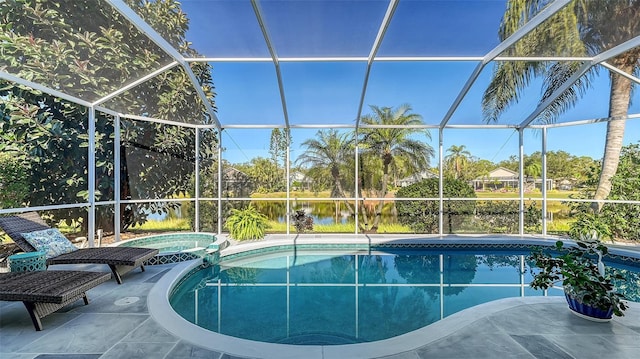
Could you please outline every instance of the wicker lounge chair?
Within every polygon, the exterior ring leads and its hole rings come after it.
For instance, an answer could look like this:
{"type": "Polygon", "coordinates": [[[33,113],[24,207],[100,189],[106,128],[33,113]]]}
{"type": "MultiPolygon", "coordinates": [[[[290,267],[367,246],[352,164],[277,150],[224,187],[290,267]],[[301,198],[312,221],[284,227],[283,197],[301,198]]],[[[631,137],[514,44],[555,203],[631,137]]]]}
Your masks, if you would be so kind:
{"type": "Polygon", "coordinates": [[[71,303],[83,298],[85,305],[89,303],[86,295],[86,291],[104,282],[108,281],[111,277],[111,273],[101,272],[75,271],[62,271],[53,270],[49,271],[20,272],[16,273],[0,273],[0,300],[7,301],[23,301],[37,332],[42,330],[41,318],[46,316],[71,303]]]}
{"type": "MultiPolygon", "coordinates": [[[[107,264],[110,268],[118,284],[122,283],[122,275],[138,267],[144,272],[144,262],[159,253],[158,249],[131,247],[100,247],[98,248],[82,248],[70,253],[63,254],[52,258],[47,259],[47,265],[64,264],[107,264]]],[[[36,212],[27,212],[16,215],[5,217],[0,217],[0,226],[11,239],[25,252],[31,252],[37,250],[22,237],[21,233],[36,231],[50,228],[36,212]]]]}

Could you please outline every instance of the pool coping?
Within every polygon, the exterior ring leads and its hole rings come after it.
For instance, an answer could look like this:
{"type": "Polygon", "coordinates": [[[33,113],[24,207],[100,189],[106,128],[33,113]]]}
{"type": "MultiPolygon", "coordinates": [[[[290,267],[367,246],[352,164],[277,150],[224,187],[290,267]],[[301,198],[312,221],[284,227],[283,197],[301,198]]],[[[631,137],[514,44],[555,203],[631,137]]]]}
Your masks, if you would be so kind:
{"type": "MultiPolygon", "coordinates": [[[[130,243],[140,241],[145,241],[150,239],[163,238],[179,237],[185,235],[192,235],[205,236],[212,237],[216,239],[211,243],[214,244],[221,245],[222,243],[227,241],[227,238],[221,239],[219,235],[215,233],[211,232],[202,232],[189,231],[185,232],[166,232],[154,234],[131,238],[124,240],[122,240],[108,244],[107,246],[111,246],[115,247],[120,246],[126,246],[130,243]]],[[[166,252],[169,253],[174,253],[172,252],[166,252]]]]}
{"type": "MultiPolygon", "coordinates": [[[[562,297],[518,297],[502,299],[478,305],[453,314],[423,328],[391,338],[373,342],[343,345],[299,345],[267,343],[238,338],[213,332],[191,323],[176,313],[168,302],[170,294],[181,278],[202,264],[202,258],[177,264],[154,285],[147,298],[148,312],[154,320],[167,331],[183,340],[204,348],[237,356],[260,358],[346,358],[362,358],[381,357],[411,351],[448,336],[482,318],[518,306],[543,303],[561,303],[566,300],[562,297]]],[[[544,245],[552,245],[557,240],[529,237],[483,239],[482,243],[478,243],[478,237],[434,238],[411,238],[391,236],[383,236],[375,238],[367,235],[350,238],[343,236],[323,235],[304,238],[298,236],[286,238],[271,238],[267,241],[253,242],[228,247],[223,255],[276,246],[307,244],[338,244],[331,239],[340,239],[339,244],[351,245],[356,244],[394,244],[402,246],[435,245],[483,245],[489,247],[493,245],[511,245],[518,238],[516,244],[533,246],[544,245]]],[[[613,248],[614,254],[620,255],[633,254],[634,259],[640,257],[638,252],[613,248]]]]}
{"type": "MultiPolygon", "coordinates": [[[[310,248],[314,245],[322,246],[331,245],[331,249],[338,249],[342,248],[351,249],[359,246],[364,249],[375,248],[403,248],[452,246],[477,248],[481,247],[509,249],[520,249],[541,246],[555,246],[556,241],[560,240],[572,243],[571,239],[559,237],[542,237],[534,235],[499,235],[502,237],[497,239],[495,234],[489,235],[410,235],[380,234],[371,235],[355,234],[297,234],[283,235],[269,235],[265,240],[246,241],[226,247],[220,251],[221,258],[227,257],[240,253],[282,246],[297,246],[310,248]]],[[[622,246],[605,243],[608,247],[610,256],[626,257],[640,265],[640,248],[635,249],[622,246]]],[[[218,238],[228,240],[224,234],[219,234],[218,238]]]]}
{"type": "Polygon", "coordinates": [[[169,242],[175,240],[184,242],[183,237],[207,237],[214,239],[205,247],[197,247],[180,250],[173,250],[161,251],[156,255],[150,258],[143,263],[146,265],[159,265],[182,262],[200,258],[220,249],[229,246],[228,238],[219,238],[217,234],[210,232],[194,232],[178,232],[160,233],[139,237],[132,238],[125,240],[112,243],[108,245],[114,247],[123,246],[130,247],[137,246],[151,248],[158,248],[156,247],[148,247],[144,244],[154,243],[158,241],[163,242],[169,242]]]}

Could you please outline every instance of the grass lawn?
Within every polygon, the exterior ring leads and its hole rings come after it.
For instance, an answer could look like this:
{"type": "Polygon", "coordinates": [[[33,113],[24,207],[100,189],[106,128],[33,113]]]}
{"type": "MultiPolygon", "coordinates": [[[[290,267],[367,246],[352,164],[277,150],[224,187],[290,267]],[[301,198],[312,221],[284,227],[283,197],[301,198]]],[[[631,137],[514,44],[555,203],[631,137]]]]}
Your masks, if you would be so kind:
{"type": "MultiPolygon", "coordinates": [[[[476,192],[477,198],[519,198],[519,192],[476,192]]],[[[557,191],[553,190],[547,192],[547,198],[562,199],[570,199],[571,194],[572,195],[580,193],[576,191],[557,191]]],[[[524,194],[524,199],[542,199],[542,193],[537,191],[535,192],[528,192],[524,194]]]]}
{"type": "Polygon", "coordinates": [[[175,218],[168,218],[163,220],[149,220],[143,224],[139,226],[135,226],[131,227],[130,232],[155,232],[178,231],[187,231],[191,230],[191,227],[189,219],[175,218]]]}

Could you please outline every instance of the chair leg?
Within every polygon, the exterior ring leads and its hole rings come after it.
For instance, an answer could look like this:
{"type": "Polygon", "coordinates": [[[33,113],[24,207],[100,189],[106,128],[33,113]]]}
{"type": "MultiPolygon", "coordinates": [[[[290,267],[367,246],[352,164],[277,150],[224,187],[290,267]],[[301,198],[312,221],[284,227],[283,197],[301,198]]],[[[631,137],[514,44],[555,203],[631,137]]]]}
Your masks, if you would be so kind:
{"type": "Polygon", "coordinates": [[[23,301],[24,304],[31,318],[33,324],[37,332],[38,331],[42,331],[43,327],[39,317],[38,316],[35,312],[35,303],[27,301],[23,301]]]}
{"type": "Polygon", "coordinates": [[[141,271],[144,272],[145,272],[145,268],[144,265],[140,265],[141,271]]]}
{"type": "Polygon", "coordinates": [[[83,295],[83,300],[85,305],[88,305],[89,303],[88,297],[87,296],[85,292],[83,295]]]}
{"type": "Polygon", "coordinates": [[[122,279],[117,269],[117,266],[115,265],[109,264],[110,269],[111,269],[114,276],[118,284],[122,284],[122,279]]]}

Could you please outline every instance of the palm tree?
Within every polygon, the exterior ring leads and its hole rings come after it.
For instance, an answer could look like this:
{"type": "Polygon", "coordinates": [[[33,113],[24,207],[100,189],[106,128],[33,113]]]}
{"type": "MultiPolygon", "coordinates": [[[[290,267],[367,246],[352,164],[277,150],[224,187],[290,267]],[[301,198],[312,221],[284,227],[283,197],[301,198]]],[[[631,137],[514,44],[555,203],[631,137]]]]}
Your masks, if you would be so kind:
{"type": "MultiPolygon", "coordinates": [[[[640,0],[611,1],[593,0],[581,0],[572,2],[518,42],[512,49],[517,56],[555,55],[582,56],[594,55],[611,48],[640,33],[640,0]]],[[[544,76],[544,94],[540,102],[548,98],[574,74],[578,71],[582,64],[577,62],[542,62],[515,61],[498,63],[491,82],[484,95],[482,104],[486,122],[497,121],[500,114],[519,98],[519,94],[537,74],[544,76]]],[[[592,205],[594,211],[599,212],[603,205],[600,201],[607,198],[611,189],[611,180],[617,171],[628,112],[632,87],[630,79],[611,71],[610,104],[605,146],[600,177],[592,205]]],[[[509,0],[499,33],[503,41],[552,1],[546,0],[509,0]]],[[[591,81],[599,67],[591,67],[588,73],[584,75],[541,113],[540,118],[545,122],[554,122],[561,113],[573,106],[590,85],[591,81]]],[[[609,64],[629,74],[640,73],[640,48],[636,47],[609,60],[609,64]]]]}
{"type": "MultiPolygon", "coordinates": [[[[381,162],[382,174],[378,190],[379,201],[375,212],[375,216],[370,228],[363,230],[377,231],[380,220],[385,197],[388,193],[391,173],[397,163],[401,162],[405,170],[416,174],[429,168],[430,158],[435,154],[433,149],[429,144],[410,138],[414,135],[423,134],[431,139],[430,133],[426,130],[414,127],[424,124],[422,118],[419,114],[411,113],[412,109],[410,105],[404,103],[395,109],[387,107],[370,106],[374,114],[366,115],[361,118],[361,123],[365,125],[381,125],[389,127],[371,127],[361,129],[361,142],[363,146],[363,155],[376,158],[381,162]]],[[[369,224],[364,206],[362,213],[365,218],[365,227],[369,224]]]]}
{"type": "Polygon", "coordinates": [[[453,145],[447,150],[448,154],[445,158],[445,161],[448,167],[453,169],[454,174],[454,178],[457,179],[461,177],[462,171],[469,163],[471,153],[467,150],[465,145],[455,146],[457,145],[453,145]]]}
{"type": "Polygon", "coordinates": [[[524,166],[524,170],[525,176],[531,177],[534,180],[542,175],[542,168],[540,163],[536,161],[530,161],[529,163],[524,166]]]}
{"type": "MultiPolygon", "coordinates": [[[[524,166],[524,170],[525,178],[528,180],[530,177],[532,184],[533,182],[533,188],[535,188],[535,184],[536,178],[541,177],[542,173],[542,167],[540,162],[533,160],[526,162],[524,166]]],[[[547,184],[542,184],[543,186],[547,184]]]]}
{"type": "MultiPolygon", "coordinates": [[[[312,168],[328,170],[332,179],[331,197],[346,197],[343,185],[344,179],[342,174],[342,170],[347,163],[353,162],[355,137],[350,133],[338,133],[336,129],[318,131],[315,138],[309,139],[303,142],[302,146],[306,147],[303,153],[296,161],[296,165],[305,166],[312,168]]],[[[346,200],[345,202],[348,208],[354,213],[353,207],[346,200]]],[[[321,173],[325,171],[318,171],[321,173]]]]}

